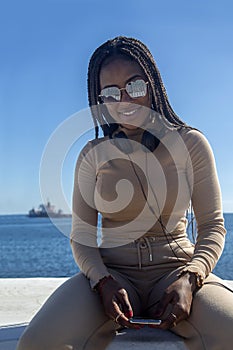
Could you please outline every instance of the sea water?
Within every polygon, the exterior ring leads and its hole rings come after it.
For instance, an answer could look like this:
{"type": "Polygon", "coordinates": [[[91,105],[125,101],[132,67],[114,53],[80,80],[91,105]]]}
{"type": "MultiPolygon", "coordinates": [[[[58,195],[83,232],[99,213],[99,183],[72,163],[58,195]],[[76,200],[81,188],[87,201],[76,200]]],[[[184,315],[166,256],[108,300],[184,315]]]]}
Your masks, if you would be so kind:
{"type": "MultiPolygon", "coordinates": [[[[79,271],[77,266],[73,258],[68,235],[67,236],[60,232],[58,228],[51,222],[49,218],[30,218],[25,215],[2,215],[0,218],[0,278],[16,278],[39,277],[66,277],[71,276],[79,271]]],[[[227,233],[225,247],[222,255],[214,271],[220,278],[233,280],[233,214],[224,214],[227,233]]],[[[69,233],[71,228],[71,218],[59,218],[59,227],[63,226],[63,231],[69,233]]]]}

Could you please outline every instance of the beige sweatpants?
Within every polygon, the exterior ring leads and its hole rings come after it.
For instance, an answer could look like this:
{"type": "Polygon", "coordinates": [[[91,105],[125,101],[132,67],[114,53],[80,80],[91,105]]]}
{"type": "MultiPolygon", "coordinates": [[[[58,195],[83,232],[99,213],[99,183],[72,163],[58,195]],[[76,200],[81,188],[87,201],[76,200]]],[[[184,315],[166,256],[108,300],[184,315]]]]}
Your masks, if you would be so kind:
{"type": "MultiPolygon", "coordinates": [[[[89,282],[83,274],[79,273],[68,280],[53,293],[30,323],[19,342],[17,350],[104,350],[116,334],[117,325],[105,315],[98,293],[91,290],[89,282]]],[[[157,304],[167,286],[177,279],[183,264],[172,255],[168,256],[166,248],[162,245],[156,246],[152,244],[152,250],[154,258],[152,263],[147,263],[148,255],[146,249],[141,251],[142,268],[140,269],[135,264],[137,253],[136,245],[131,244],[123,248],[114,248],[114,253],[104,249],[103,258],[110,271],[127,291],[135,316],[152,317],[157,304]]],[[[191,313],[188,319],[179,323],[172,331],[182,337],[188,349],[195,350],[231,350],[233,345],[233,293],[218,284],[221,280],[212,274],[205,280],[206,284],[196,294],[194,298],[191,313]]]]}

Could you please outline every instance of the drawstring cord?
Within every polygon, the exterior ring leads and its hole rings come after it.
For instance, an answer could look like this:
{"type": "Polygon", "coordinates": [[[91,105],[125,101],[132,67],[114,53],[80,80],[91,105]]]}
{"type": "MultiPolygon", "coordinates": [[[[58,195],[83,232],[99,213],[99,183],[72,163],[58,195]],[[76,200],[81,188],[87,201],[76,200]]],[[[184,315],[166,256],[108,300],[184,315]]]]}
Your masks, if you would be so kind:
{"type": "Polygon", "coordinates": [[[141,238],[135,241],[137,249],[138,259],[139,265],[139,269],[142,269],[142,264],[141,249],[143,249],[147,248],[149,253],[149,261],[152,262],[153,260],[153,255],[150,240],[154,240],[153,237],[141,237],[141,238]]]}

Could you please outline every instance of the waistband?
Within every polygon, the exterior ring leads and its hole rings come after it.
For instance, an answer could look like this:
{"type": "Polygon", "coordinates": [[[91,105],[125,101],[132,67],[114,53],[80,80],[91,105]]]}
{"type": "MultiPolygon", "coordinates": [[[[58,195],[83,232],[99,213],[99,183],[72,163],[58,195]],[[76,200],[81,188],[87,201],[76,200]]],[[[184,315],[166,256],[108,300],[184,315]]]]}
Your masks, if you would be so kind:
{"type": "Polygon", "coordinates": [[[131,269],[143,270],[157,267],[162,264],[168,266],[175,263],[184,264],[189,260],[193,254],[193,245],[186,234],[181,234],[162,236],[156,234],[152,235],[147,233],[147,234],[124,245],[120,245],[116,247],[100,247],[100,252],[104,262],[109,268],[124,269],[124,268],[131,269]]]}
{"type": "Polygon", "coordinates": [[[151,236],[147,237],[148,236],[142,237],[141,238],[135,241],[137,249],[138,259],[139,265],[139,269],[142,269],[142,262],[141,253],[141,249],[145,249],[148,248],[149,254],[149,259],[152,263],[153,259],[153,254],[150,241],[151,242],[153,242],[155,241],[155,237],[151,236]]]}
{"type": "Polygon", "coordinates": [[[142,257],[141,250],[148,249],[149,259],[150,262],[153,262],[153,250],[151,244],[151,243],[158,242],[164,242],[169,244],[169,245],[173,242],[180,239],[187,238],[187,235],[182,233],[183,234],[173,236],[172,234],[165,237],[164,235],[159,235],[147,234],[134,241],[135,245],[136,243],[137,253],[138,259],[139,269],[142,269],[142,257]]]}

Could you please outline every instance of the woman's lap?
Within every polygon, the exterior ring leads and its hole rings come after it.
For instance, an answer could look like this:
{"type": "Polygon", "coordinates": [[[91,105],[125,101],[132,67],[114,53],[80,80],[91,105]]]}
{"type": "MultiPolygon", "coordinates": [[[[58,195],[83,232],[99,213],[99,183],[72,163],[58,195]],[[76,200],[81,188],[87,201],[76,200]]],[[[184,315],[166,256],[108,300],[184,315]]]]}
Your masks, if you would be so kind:
{"type": "MultiPolygon", "coordinates": [[[[80,273],[67,281],[54,292],[40,310],[30,323],[25,333],[26,345],[22,343],[18,350],[39,349],[47,350],[57,349],[91,349],[95,348],[104,349],[114,336],[117,325],[106,316],[103,309],[99,295],[91,290],[89,281],[80,273]],[[68,343],[71,347],[60,346],[68,343]],[[31,346],[29,340],[34,342],[31,346]]],[[[195,295],[191,314],[187,321],[182,322],[171,330],[177,334],[185,338],[188,348],[195,350],[226,350],[230,349],[233,341],[233,334],[231,330],[233,319],[233,294],[219,285],[207,284],[195,295]]],[[[153,290],[149,293],[148,304],[150,307],[147,313],[152,318],[154,309],[163,292],[169,284],[177,278],[178,272],[173,271],[158,282],[153,290]]],[[[115,271],[111,271],[114,276],[124,286],[128,293],[135,314],[140,315],[140,299],[132,284],[127,281],[123,274],[115,271]]],[[[222,282],[217,277],[211,274],[206,282],[222,282]]]]}

